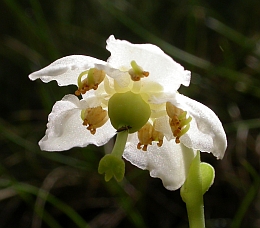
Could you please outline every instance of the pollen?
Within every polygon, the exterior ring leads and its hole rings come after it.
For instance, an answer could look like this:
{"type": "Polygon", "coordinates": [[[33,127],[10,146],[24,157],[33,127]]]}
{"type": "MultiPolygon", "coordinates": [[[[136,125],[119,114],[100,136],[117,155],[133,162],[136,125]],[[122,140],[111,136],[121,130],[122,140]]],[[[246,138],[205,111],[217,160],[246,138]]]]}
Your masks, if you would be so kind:
{"type": "Polygon", "coordinates": [[[131,65],[132,67],[128,72],[131,77],[132,80],[135,81],[140,81],[141,78],[147,77],[149,76],[149,72],[143,70],[142,67],[141,67],[133,60],[132,62],[131,60],[131,65]]]}
{"type": "Polygon", "coordinates": [[[147,151],[147,149],[148,145],[152,145],[153,140],[154,141],[157,141],[157,146],[160,147],[161,147],[163,143],[163,139],[164,135],[162,133],[155,130],[153,125],[148,122],[138,131],[138,136],[139,142],[137,145],[137,149],[142,149],[143,151],[147,151]]]}
{"type": "Polygon", "coordinates": [[[187,133],[190,127],[190,123],[192,119],[193,118],[189,116],[187,119],[187,111],[183,111],[182,109],[178,108],[169,102],[167,102],[166,105],[166,110],[169,117],[169,122],[174,138],[175,136],[175,141],[177,144],[180,143],[180,137],[186,133],[187,133]]]}
{"type": "Polygon", "coordinates": [[[100,106],[96,106],[98,107],[91,108],[85,109],[87,110],[82,110],[81,117],[83,121],[83,125],[86,126],[87,126],[87,128],[90,132],[90,133],[94,135],[96,133],[96,129],[102,126],[106,123],[108,119],[108,115],[106,110],[105,110],[100,106]]]}
{"type": "Polygon", "coordinates": [[[96,90],[101,82],[104,80],[106,73],[105,75],[105,71],[96,69],[97,68],[92,68],[88,70],[81,73],[78,77],[78,90],[75,91],[75,95],[80,96],[78,95],[84,94],[88,91],[92,89],[96,90]],[[85,74],[86,75],[88,76],[86,78],[82,80],[82,78],[85,74]]]}

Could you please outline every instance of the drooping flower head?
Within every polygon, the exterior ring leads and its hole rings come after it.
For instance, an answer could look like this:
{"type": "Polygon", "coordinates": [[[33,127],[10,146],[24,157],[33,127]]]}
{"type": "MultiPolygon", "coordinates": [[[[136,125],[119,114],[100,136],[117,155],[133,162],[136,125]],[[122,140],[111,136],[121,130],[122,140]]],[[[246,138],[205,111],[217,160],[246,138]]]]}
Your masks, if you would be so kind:
{"type": "Polygon", "coordinates": [[[196,150],[211,152],[218,158],[222,158],[226,148],[226,137],[221,123],[213,111],[202,104],[180,94],[177,91],[181,85],[188,86],[190,81],[190,72],[186,70],[167,55],[157,46],[149,44],[132,44],[127,41],[117,40],[111,35],[107,41],[107,49],[112,53],[107,62],[90,57],[77,55],[61,58],[44,68],[29,75],[31,81],[39,78],[44,82],[56,80],[60,86],[73,84],[78,87],[75,91],[75,95],[67,95],[60,101],[56,102],[50,115],[45,136],[40,140],[39,144],[42,150],[51,151],[58,151],[67,150],[73,147],[84,147],[90,144],[103,145],[117,133],[116,144],[111,154],[104,157],[100,163],[99,172],[105,173],[107,181],[113,176],[119,180],[123,178],[124,170],[124,164],[121,158],[122,156],[141,169],[149,169],[151,176],[161,178],[166,188],[172,190],[179,188],[184,183],[188,167],[195,155],[196,150]],[[191,152],[185,152],[184,147],[192,148],[191,152]]]}

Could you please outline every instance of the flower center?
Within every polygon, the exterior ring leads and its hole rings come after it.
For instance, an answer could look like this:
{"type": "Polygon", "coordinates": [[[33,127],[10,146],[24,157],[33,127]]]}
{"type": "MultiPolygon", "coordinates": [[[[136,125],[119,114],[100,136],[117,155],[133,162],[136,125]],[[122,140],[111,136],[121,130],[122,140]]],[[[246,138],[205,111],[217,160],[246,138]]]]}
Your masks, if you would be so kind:
{"type": "Polygon", "coordinates": [[[154,141],[158,141],[158,144],[157,142],[158,147],[161,147],[163,143],[163,139],[164,135],[160,132],[156,131],[152,125],[148,122],[138,131],[138,136],[139,142],[137,146],[138,149],[142,149],[143,151],[147,151],[147,149],[148,145],[152,145],[153,140],[154,141]]]}
{"type": "Polygon", "coordinates": [[[140,94],[136,94],[130,91],[124,93],[116,93],[109,99],[108,106],[108,113],[112,126],[119,132],[125,131],[129,131],[129,133],[133,133],[137,131],[143,127],[147,122],[150,117],[151,113],[149,104],[144,101],[140,94]]]}
{"type": "Polygon", "coordinates": [[[189,130],[190,126],[190,123],[192,119],[193,118],[189,116],[187,119],[187,112],[180,109],[175,106],[169,102],[167,102],[166,105],[166,110],[169,117],[169,122],[174,138],[175,136],[175,141],[176,143],[180,143],[180,137],[185,134],[189,130]]]}
{"type": "Polygon", "coordinates": [[[87,110],[82,110],[81,115],[81,117],[83,121],[83,125],[86,126],[87,126],[87,128],[90,132],[90,133],[94,135],[96,132],[96,128],[98,128],[104,125],[108,119],[107,111],[101,108],[103,107],[100,106],[96,106],[98,107],[91,108],[85,109],[87,110]]]}
{"type": "Polygon", "coordinates": [[[141,67],[133,60],[134,61],[130,61],[132,62],[130,63],[132,67],[128,72],[130,75],[132,80],[134,81],[138,81],[142,78],[144,77],[148,77],[149,76],[149,72],[143,70],[142,67],[141,67]]]}
{"type": "Polygon", "coordinates": [[[88,91],[92,89],[96,90],[97,89],[99,84],[104,80],[106,73],[105,75],[105,71],[96,69],[97,68],[92,68],[88,70],[81,73],[78,77],[78,90],[75,91],[75,95],[79,96],[80,94],[84,94],[88,91]],[[86,75],[87,73],[87,76],[83,81],[82,78],[85,74],[86,75]]]}

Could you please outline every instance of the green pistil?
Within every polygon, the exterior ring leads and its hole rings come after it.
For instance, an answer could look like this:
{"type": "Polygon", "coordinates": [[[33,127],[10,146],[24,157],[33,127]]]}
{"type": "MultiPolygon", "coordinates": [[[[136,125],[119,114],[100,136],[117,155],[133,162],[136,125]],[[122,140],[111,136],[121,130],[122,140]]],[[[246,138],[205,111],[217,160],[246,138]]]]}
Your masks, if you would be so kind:
{"type": "Polygon", "coordinates": [[[128,135],[128,130],[123,131],[119,132],[118,131],[115,144],[111,154],[117,157],[120,157],[121,158],[123,154],[124,150],[128,135]]]}
{"type": "Polygon", "coordinates": [[[117,132],[117,136],[114,147],[111,154],[107,154],[101,159],[99,164],[98,171],[101,174],[105,173],[105,181],[108,181],[114,176],[117,181],[121,181],[123,179],[125,172],[125,164],[122,158],[122,157],[125,147],[128,135],[128,130],[117,132]]]}
{"type": "Polygon", "coordinates": [[[151,114],[151,110],[149,104],[144,101],[140,94],[135,94],[130,91],[124,93],[116,93],[109,99],[108,106],[108,114],[112,125],[116,130],[120,132],[124,128],[128,130],[130,134],[136,132],[142,128],[147,122],[151,114]]]}

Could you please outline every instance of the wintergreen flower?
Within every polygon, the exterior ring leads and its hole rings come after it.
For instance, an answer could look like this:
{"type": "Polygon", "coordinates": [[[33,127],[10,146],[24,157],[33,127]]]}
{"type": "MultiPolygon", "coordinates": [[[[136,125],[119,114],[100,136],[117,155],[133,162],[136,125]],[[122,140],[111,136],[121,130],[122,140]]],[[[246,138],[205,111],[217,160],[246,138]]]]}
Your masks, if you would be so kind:
{"type": "Polygon", "coordinates": [[[56,80],[61,87],[72,84],[79,86],[74,95],[67,95],[60,101],[56,102],[49,116],[46,133],[39,143],[42,150],[51,151],[58,151],[67,150],[73,147],[84,147],[90,144],[100,146],[106,143],[117,133],[117,138],[114,149],[110,155],[106,155],[100,162],[99,173],[105,173],[107,181],[114,176],[120,181],[124,175],[124,165],[122,156],[136,166],[150,171],[151,176],[161,178],[166,188],[172,190],[179,188],[184,182],[191,162],[197,151],[210,152],[218,158],[223,158],[226,147],[226,136],[221,123],[212,110],[198,102],[176,92],[181,85],[188,86],[190,81],[190,73],[164,53],[161,49],[154,45],[148,44],[132,44],[126,41],[117,40],[111,35],[107,41],[107,48],[112,54],[106,62],[87,56],[78,55],[68,56],[57,60],[48,66],[29,75],[30,80],[35,80],[39,78],[44,82],[56,80]],[[193,153],[186,153],[183,146],[193,149],[193,153]]]}

